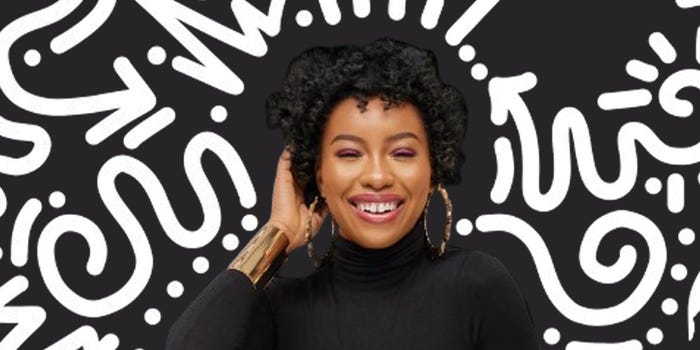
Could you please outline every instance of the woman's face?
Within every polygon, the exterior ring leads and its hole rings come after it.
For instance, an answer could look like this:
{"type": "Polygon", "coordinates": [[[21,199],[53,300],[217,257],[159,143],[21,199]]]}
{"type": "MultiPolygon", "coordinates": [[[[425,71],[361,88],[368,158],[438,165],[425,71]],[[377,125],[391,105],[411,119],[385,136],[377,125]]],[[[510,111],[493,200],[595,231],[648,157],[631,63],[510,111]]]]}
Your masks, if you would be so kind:
{"type": "Polygon", "coordinates": [[[385,248],[395,243],[412,229],[422,212],[431,189],[431,167],[427,134],[418,110],[411,103],[404,103],[386,110],[380,98],[370,98],[364,112],[359,109],[355,98],[347,98],[339,103],[330,114],[321,139],[321,157],[316,173],[318,187],[340,229],[341,236],[361,246],[368,248],[385,248]]]}

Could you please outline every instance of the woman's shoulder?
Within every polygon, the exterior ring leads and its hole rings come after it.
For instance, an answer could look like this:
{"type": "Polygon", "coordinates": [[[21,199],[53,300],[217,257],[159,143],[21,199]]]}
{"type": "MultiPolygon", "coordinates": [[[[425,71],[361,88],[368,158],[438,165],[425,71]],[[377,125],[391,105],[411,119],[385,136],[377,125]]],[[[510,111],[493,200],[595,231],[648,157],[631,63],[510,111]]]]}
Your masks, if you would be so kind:
{"type": "Polygon", "coordinates": [[[448,246],[444,254],[438,259],[434,261],[437,268],[450,275],[458,288],[462,289],[466,288],[473,291],[476,289],[488,291],[505,287],[510,288],[515,286],[514,280],[505,265],[497,258],[485,252],[479,250],[461,247],[452,246],[448,246]]]}

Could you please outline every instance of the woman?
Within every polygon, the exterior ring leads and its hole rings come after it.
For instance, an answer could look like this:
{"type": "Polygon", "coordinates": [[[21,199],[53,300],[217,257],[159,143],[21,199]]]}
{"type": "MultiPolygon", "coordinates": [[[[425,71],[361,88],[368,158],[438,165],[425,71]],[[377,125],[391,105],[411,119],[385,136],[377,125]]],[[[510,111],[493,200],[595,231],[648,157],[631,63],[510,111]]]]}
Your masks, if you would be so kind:
{"type": "Polygon", "coordinates": [[[283,89],[268,99],[268,124],[282,127],[288,147],[279,159],[269,220],[225,270],[201,294],[170,329],[168,349],[538,349],[528,308],[511,276],[497,260],[480,252],[444,246],[449,234],[451,206],[442,185],[458,183],[463,156],[460,147],[466,128],[466,108],[459,91],[440,82],[432,53],[386,38],[363,47],[317,48],[306,51],[293,62],[283,89]],[[339,228],[329,253],[312,275],[301,279],[268,279],[287,253],[307,243],[310,256],[314,257],[310,241],[328,213],[339,228]],[[442,245],[432,247],[424,230],[425,209],[433,189],[438,188],[446,201],[448,225],[442,245]]]}

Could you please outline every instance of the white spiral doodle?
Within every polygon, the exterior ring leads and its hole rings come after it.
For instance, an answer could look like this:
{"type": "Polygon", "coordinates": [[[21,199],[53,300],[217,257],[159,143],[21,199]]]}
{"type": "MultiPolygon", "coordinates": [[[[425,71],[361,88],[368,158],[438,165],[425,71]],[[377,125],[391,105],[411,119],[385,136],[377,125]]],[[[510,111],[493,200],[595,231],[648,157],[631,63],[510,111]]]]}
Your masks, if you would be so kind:
{"type": "MultiPolygon", "coordinates": [[[[28,154],[18,158],[9,157],[4,155],[0,155],[0,173],[16,176],[26,175],[41,167],[49,156],[52,144],[49,134],[41,127],[36,125],[14,122],[0,116],[0,136],[14,140],[31,142],[33,145],[32,149],[28,154]]],[[[2,211],[2,204],[0,204],[0,214],[2,211]]]]}
{"type": "Polygon", "coordinates": [[[571,177],[571,164],[569,134],[571,134],[579,172],[583,183],[590,193],[601,199],[608,200],[616,200],[626,195],[635,185],[638,169],[636,143],[638,143],[656,159],[670,165],[688,165],[700,162],[700,142],[690,147],[672,147],[661,141],[652,129],[640,122],[629,122],[623,125],[618,132],[617,143],[619,152],[620,172],[616,180],[609,182],[602,179],[598,173],[593,155],[589,129],[582,113],[573,107],[566,107],[560,110],[555,117],[552,125],[553,175],[552,185],[546,193],[541,193],[539,177],[540,173],[539,146],[537,134],[531,114],[520,94],[530,90],[537,84],[537,77],[532,73],[525,73],[518,76],[504,78],[500,77],[492,78],[489,83],[489,93],[491,97],[491,120],[496,125],[503,125],[511,114],[520,138],[522,158],[522,181],[523,195],[528,205],[535,210],[544,212],[553,210],[563,201],[569,189],[571,177]]]}
{"type": "Polygon", "coordinates": [[[202,206],[203,222],[198,229],[190,230],[182,226],[176,216],[161,182],[145,164],[129,156],[119,155],[108,160],[98,174],[98,186],[100,194],[106,206],[125,231],[142,230],[140,225],[115,188],[115,178],[121,173],[127,174],[136,179],[146,193],[165,232],[171,240],[182,247],[194,249],[202,247],[209,243],[218,233],[221,222],[221,211],[217,197],[202,167],[201,160],[204,151],[209,150],[219,157],[227,170],[239,195],[240,204],[247,209],[255,205],[256,199],[255,191],[243,163],[235,149],[223,137],[211,132],[202,132],[191,139],[186,148],[184,155],[184,165],[186,174],[202,206]]]}
{"type": "Polygon", "coordinates": [[[73,312],[81,316],[94,318],[106,316],[120,310],[131,303],[142,292],[151,276],[153,260],[150,244],[146,235],[137,223],[139,230],[131,229],[125,232],[134,252],[135,258],[134,270],[130,278],[122,288],[110,295],[99,299],[86,299],[76,293],[66,285],[60,274],[58,268],[54,249],[58,239],[67,232],[75,232],[85,240],[89,248],[89,255],[86,267],[87,272],[94,276],[102,273],[107,257],[107,245],[103,234],[99,227],[89,219],[79,215],[65,214],[55,218],[48,223],[40,235],[37,246],[37,258],[41,274],[48,289],[55,298],[64,306],[73,312]]]}
{"type": "Polygon", "coordinates": [[[512,234],[525,244],[531,255],[546,294],[558,311],[570,320],[588,326],[607,326],[623,322],[633,316],[645,305],[656,289],[663,275],[667,259],[666,245],[662,233],[653,222],[641,214],[624,210],[616,210],[599,217],[585,232],[580,250],[579,261],[585,273],[591,278],[601,283],[615,283],[628,275],[636,261],[636,252],[632,246],[626,246],[621,249],[619,259],[611,266],[603,266],[596,260],[596,251],[603,237],[614,229],[627,228],[640,234],[649,248],[649,262],[640,282],[632,293],[623,302],[610,307],[596,309],[582,306],[572,300],[563,288],[556,273],[548,248],[539,233],[522,219],[506,214],[497,214],[483,215],[477,218],[476,226],[481,232],[503,231],[512,234]]]}

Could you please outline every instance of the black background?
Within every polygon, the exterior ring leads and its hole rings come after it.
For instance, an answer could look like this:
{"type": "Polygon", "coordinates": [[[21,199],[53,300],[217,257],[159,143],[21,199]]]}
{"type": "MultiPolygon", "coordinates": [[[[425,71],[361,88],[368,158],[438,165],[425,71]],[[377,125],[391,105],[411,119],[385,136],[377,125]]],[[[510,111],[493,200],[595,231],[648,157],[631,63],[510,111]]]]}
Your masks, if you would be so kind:
{"type": "MultiPolygon", "coordinates": [[[[252,212],[262,223],[267,216],[276,159],[282,148],[281,132],[265,128],[264,98],[279,87],[290,59],[308,47],[367,42],[388,35],[436,52],[442,79],[462,90],[470,110],[469,130],[463,147],[468,158],[462,169],[462,185],[448,187],[454,206],[453,218],[474,220],[481,214],[506,213],[520,217],[536,228],[547,244],[562,285],[575,302],[594,309],[620,304],[637,286],[648,261],[649,249],[638,234],[620,229],[606,237],[597,254],[601,263],[613,263],[621,246],[631,243],[639,252],[638,264],[627,278],[615,285],[602,285],[588,278],[579,267],[578,250],[585,229],[597,218],[615,209],[628,209],[651,218],[664,233],[669,254],[665,275],[647,305],[631,319],[611,327],[589,327],[567,320],[554,307],[545,294],[528,249],[514,237],[504,233],[473,233],[465,237],[454,234],[451,243],[483,250],[499,258],[513,274],[529,304],[538,334],[553,326],[561,332],[561,342],[551,346],[542,341],[542,349],[563,349],[571,340],[613,342],[637,339],[647,348],[692,349],[700,342],[687,342],[686,306],[690,287],[700,265],[695,246],[680,245],[676,235],[682,227],[697,228],[699,166],[672,166],[660,163],[639,147],[639,174],[633,191],[617,201],[604,201],[589,194],[574,168],[569,192],[563,203],[552,212],[540,213],[528,207],[521,193],[518,133],[511,120],[499,128],[490,122],[489,78],[534,72],[539,84],[523,96],[532,113],[538,133],[541,159],[541,187],[548,190],[552,175],[551,124],[560,108],[574,106],[584,114],[590,130],[597,171],[610,182],[619,176],[618,131],[626,122],[639,121],[651,127],[663,142],[678,148],[698,143],[698,112],[686,119],[671,117],[660,108],[656,94],[663,79],[679,69],[699,67],[695,57],[695,38],[700,19],[700,7],[682,10],[672,1],[501,1],[463,41],[476,48],[476,58],[467,64],[458,58],[458,48],[446,44],[444,34],[471,2],[447,1],[436,29],[426,30],[419,24],[423,1],[408,1],[406,15],[400,22],[389,19],[386,1],[372,1],[372,13],[366,18],[356,18],[349,1],[341,1],[342,22],[332,27],[324,21],[316,1],[286,1],[280,34],[267,39],[269,49],[265,57],[252,57],[194,30],[195,35],[246,83],[244,93],[238,96],[228,95],[173,70],[168,63],[175,55],[192,56],[135,2],[121,0],[105,25],[86,41],[63,55],[54,55],[47,46],[53,37],[74,25],[92,9],[97,1],[85,1],[77,11],[58,23],[26,35],[13,46],[10,56],[17,81],[26,89],[42,96],[70,97],[123,89],[111,65],[115,57],[127,56],[157,96],[156,110],[169,105],[178,113],[174,123],[132,152],[121,143],[128,126],[95,147],[85,143],[84,132],[107,114],[49,118],[23,111],[0,93],[0,115],[14,121],[39,125],[50,133],[53,145],[48,161],[33,173],[17,177],[0,174],[0,185],[8,197],[7,211],[0,219],[0,285],[18,274],[29,278],[29,289],[12,301],[10,305],[39,305],[47,311],[47,321],[23,344],[27,350],[46,347],[84,324],[92,325],[101,336],[112,332],[120,338],[120,348],[161,349],[169,326],[196,295],[236,255],[221,246],[221,236],[235,232],[243,245],[253,234],[241,228],[241,217],[252,212]],[[76,315],[57,302],[45,287],[36,262],[36,243],[42,228],[57,215],[71,213],[87,216],[101,227],[109,247],[106,269],[99,277],[86,274],[87,244],[76,235],[66,234],[55,246],[62,277],[74,291],[86,298],[101,298],[118,290],[128,280],[134,265],[134,254],[124,234],[106,209],[97,193],[96,176],[101,166],[116,154],[128,154],[147,164],[159,178],[181,223],[189,229],[199,228],[204,214],[184,173],[182,156],[188,141],[201,131],[212,131],[226,138],[242,156],[259,197],[253,209],[242,208],[231,182],[220,161],[210,153],[203,157],[204,168],[216,191],[224,216],[219,235],[202,249],[185,249],[172,242],[165,234],[143,189],[129,176],[118,177],[116,188],[147,231],[155,261],[151,279],[142,294],[124,309],[103,318],[89,319],[76,315]],[[28,198],[39,198],[45,205],[30,235],[28,264],[18,269],[9,260],[12,228],[19,209],[28,198]],[[504,135],[513,142],[516,178],[507,201],[496,205],[488,197],[497,171],[492,142],[504,135]],[[644,190],[644,180],[653,176],[662,180],[675,171],[686,178],[685,210],[675,215],[666,208],[664,191],[653,197],[644,190]],[[656,96],[648,107],[605,112],[595,104],[600,93],[646,87],[656,96]],[[649,33],[663,32],[679,53],[675,63],[663,65],[648,46],[649,33]],[[625,64],[634,57],[659,67],[659,79],[652,84],[638,81],[625,74],[625,64]],[[146,53],[154,45],[162,46],[169,55],[165,65],[155,66],[146,61],[146,53]],[[309,9],[315,18],[310,27],[299,27],[293,18],[300,9],[309,9]],[[229,117],[222,124],[212,121],[208,113],[215,104],[227,107],[229,117]],[[61,209],[50,208],[47,198],[56,189],[66,194],[67,204],[61,209]],[[38,67],[27,67],[22,54],[33,47],[43,54],[38,67]],[[184,296],[174,299],[166,294],[166,285],[174,279],[184,283],[184,296]],[[471,77],[470,67],[479,61],[488,67],[488,79],[479,82],[471,77]],[[192,260],[199,255],[210,260],[210,270],[203,275],[192,271],[192,260]],[[675,282],[668,272],[676,262],[688,266],[688,278],[675,282]],[[670,317],[661,312],[661,301],[671,297],[679,302],[679,311],[670,317]],[[655,347],[646,341],[646,332],[656,326],[664,332],[664,341],[655,347]],[[151,327],[142,316],[151,306],[160,310],[163,320],[151,327]]],[[[227,1],[180,0],[182,4],[233,29],[240,30],[227,1]]],[[[52,1],[5,1],[0,4],[0,27],[27,13],[46,7],[52,1]]],[[[313,269],[304,252],[298,249],[283,268],[282,274],[301,276],[313,269]]],[[[0,154],[18,157],[30,151],[31,144],[0,138],[0,154]]],[[[437,241],[443,220],[439,199],[431,207],[431,229],[437,241]]],[[[700,106],[697,91],[682,92],[681,96],[700,106]]],[[[254,1],[255,6],[267,13],[269,1],[254,1]]],[[[0,334],[7,334],[15,325],[0,323],[0,334]]],[[[322,250],[327,236],[321,234],[317,246],[322,250]]]]}

